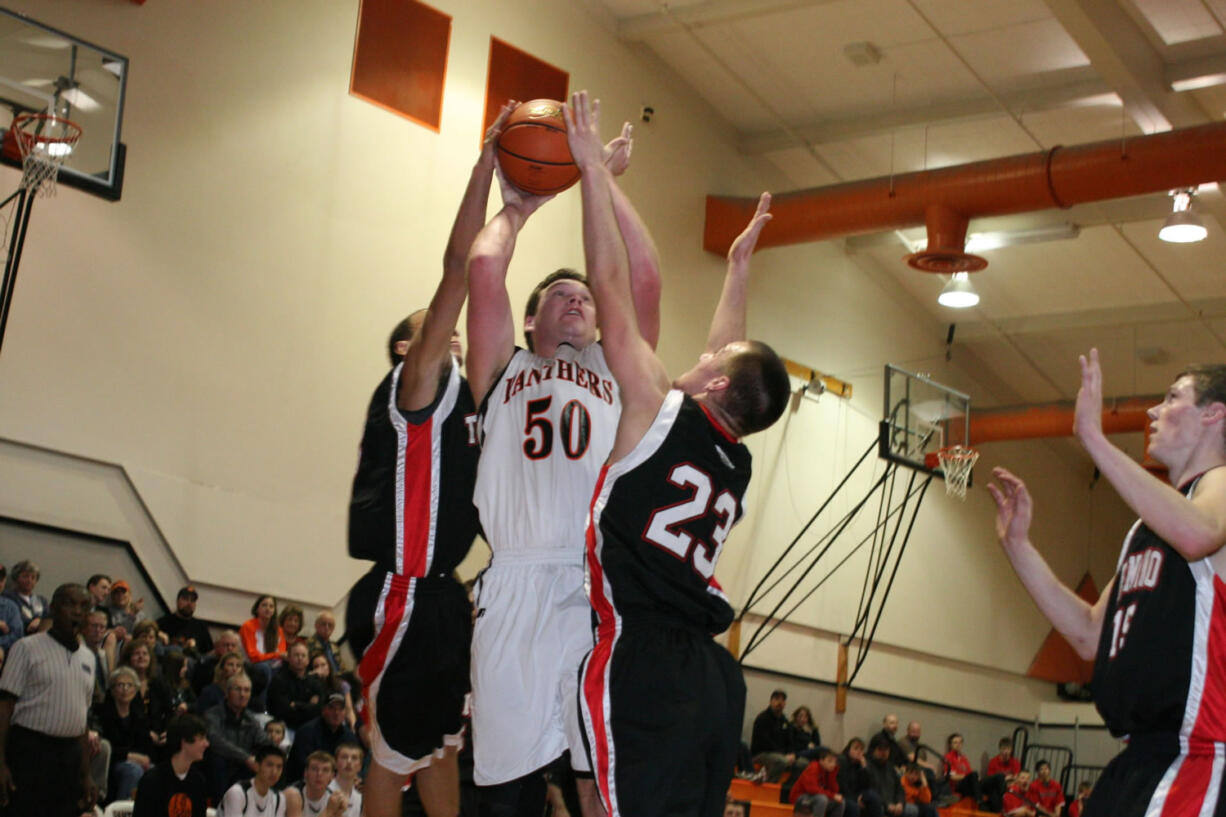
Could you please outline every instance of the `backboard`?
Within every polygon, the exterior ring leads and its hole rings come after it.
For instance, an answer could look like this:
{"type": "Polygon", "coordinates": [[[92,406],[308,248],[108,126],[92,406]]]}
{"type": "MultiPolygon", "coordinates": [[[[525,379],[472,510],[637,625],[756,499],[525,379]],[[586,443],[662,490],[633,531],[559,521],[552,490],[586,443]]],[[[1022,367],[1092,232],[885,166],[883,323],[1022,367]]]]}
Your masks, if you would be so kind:
{"type": "MultiPolygon", "coordinates": [[[[0,128],[7,131],[13,118],[22,113],[47,113],[66,118],[80,125],[84,133],[60,169],[59,184],[75,187],[110,200],[118,200],[122,190],[125,150],[120,138],[128,64],[127,58],[9,10],[0,7],[0,128]]],[[[0,162],[20,168],[20,156],[0,151],[0,162]]]]}
{"type": "Polygon", "coordinates": [[[910,372],[888,363],[885,367],[883,419],[880,424],[879,457],[918,470],[944,477],[935,456],[941,448],[956,445],[969,446],[970,396],[936,382],[925,375],[910,372]]]}

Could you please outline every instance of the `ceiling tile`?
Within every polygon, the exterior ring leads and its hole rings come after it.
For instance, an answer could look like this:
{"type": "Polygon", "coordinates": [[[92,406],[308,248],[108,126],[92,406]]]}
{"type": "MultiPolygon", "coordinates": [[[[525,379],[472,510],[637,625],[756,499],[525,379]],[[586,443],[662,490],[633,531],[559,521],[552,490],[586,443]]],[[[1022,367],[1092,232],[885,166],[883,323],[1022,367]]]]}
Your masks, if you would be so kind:
{"type": "Polygon", "coordinates": [[[1090,61],[1056,20],[1049,18],[975,32],[951,38],[952,46],[990,86],[994,87],[1013,78],[1088,65],[1090,61]]]}
{"type": "Polygon", "coordinates": [[[1041,0],[977,0],[971,3],[964,0],[916,0],[916,4],[937,29],[948,36],[995,29],[1050,18],[1052,13],[1041,0]]]}
{"type": "Polygon", "coordinates": [[[1200,0],[1131,0],[1165,43],[1169,45],[1222,34],[1223,30],[1220,20],[1226,18],[1226,10],[1221,2],[1209,2],[1208,6],[1200,0]]]}

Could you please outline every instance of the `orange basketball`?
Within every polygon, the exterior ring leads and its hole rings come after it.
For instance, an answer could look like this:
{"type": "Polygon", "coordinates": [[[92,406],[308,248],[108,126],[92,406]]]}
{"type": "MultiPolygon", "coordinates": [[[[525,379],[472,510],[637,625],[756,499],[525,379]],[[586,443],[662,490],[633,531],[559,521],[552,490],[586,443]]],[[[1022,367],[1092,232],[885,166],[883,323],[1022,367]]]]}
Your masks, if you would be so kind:
{"type": "Polygon", "coordinates": [[[562,112],[562,104],[553,100],[539,99],[521,103],[509,116],[498,141],[498,158],[505,177],[513,185],[526,193],[544,195],[561,192],[578,181],[580,174],[572,159],[566,136],[566,125],[562,112]]]}

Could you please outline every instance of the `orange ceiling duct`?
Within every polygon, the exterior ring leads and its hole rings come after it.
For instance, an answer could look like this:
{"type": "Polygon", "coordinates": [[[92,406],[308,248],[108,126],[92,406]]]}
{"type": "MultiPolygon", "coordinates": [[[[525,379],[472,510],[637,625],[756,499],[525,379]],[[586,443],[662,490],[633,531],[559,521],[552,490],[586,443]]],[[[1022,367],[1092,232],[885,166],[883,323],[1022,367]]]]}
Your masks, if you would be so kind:
{"type": "MultiPolygon", "coordinates": [[[[1066,405],[1032,407],[996,412],[976,412],[971,421],[970,444],[974,446],[996,441],[1071,436],[1073,432],[1074,407],[1066,405]]],[[[1102,413],[1103,429],[1108,434],[1135,432],[1147,432],[1150,419],[1145,411],[1160,402],[1160,398],[1131,398],[1116,402],[1102,413]]]]}
{"type": "MultiPolygon", "coordinates": [[[[914,267],[932,272],[974,271],[987,265],[984,259],[963,253],[968,219],[1072,206],[1083,203],[1165,191],[1226,178],[1226,121],[1123,140],[1114,140],[1069,147],[1057,146],[1042,152],[774,195],[771,208],[772,219],[759,237],[758,248],[809,242],[845,236],[928,225],[929,249],[907,259],[914,267]]],[[[757,198],[707,196],[704,249],[723,255],[755,211],[757,198]]]]}

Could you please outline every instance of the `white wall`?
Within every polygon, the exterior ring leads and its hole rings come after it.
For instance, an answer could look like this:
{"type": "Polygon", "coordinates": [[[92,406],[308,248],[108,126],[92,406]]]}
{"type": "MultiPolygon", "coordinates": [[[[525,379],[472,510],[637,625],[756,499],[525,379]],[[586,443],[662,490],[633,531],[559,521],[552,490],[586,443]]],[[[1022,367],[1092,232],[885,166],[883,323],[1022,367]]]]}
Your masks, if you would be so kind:
{"type": "MultiPolygon", "coordinates": [[[[252,594],[268,592],[319,607],[337,603],[365,567],[344,557],[344,515],[364,405],[386,365],[382,348],[389,327],[431,295],[450,224],[480,137],[488,39],[493,34],[571,72],[571,88],[591,87],[602,99],[607,131],[651,103],[657,118],[637,131],[633,166],[623,183],[659,242],[665,270],[663,358],[676,371],[698,351],[719,289],[723,262],[700,251],[704,196],[709,192],[749,195],[781,184],[770,170],[736,154],[730,129],[654,60],[616,41],[583,5],[562,0],[439,0],[434,4],[454,17],[441,129],[439,135],[347,95],[357,0],[152,2],[145,5],[91,0],[14,0],[13,8],[131,57],[124,135],[129,157],[123,200],[113,205],[68,189],[35,207],[0,367],[0,434],[22,453],[38,447],[118,468],[151,518],[143,532],[112,531],[107,504],[76,501],[94,489],[67,477],[55,491],[24,490],[0,495],[0,510],[12,516],[130,539],[138,553],[168,546],[172,557],[151,573],[166,594],[184,577],[216,591],[201,598],[200,616],[240,621],[252,594]]],[[[784,355],[852,381],[856,399],[804,401],[788,421],[753,441],[757,473],[750,497],[753,513],[730,539],[718,576],[737,601],[876,432],[883,363],[924,369],[979,398],[987,388],[973,370],[943,361],[945,330],[832,243],[765,251],[756,261],[749,329],[784,355]]],[[[976,487],[964,505],[945,498],[938,485],[930,492],[862,681],[869,688],[1027,718],[1051,688],[1020,677],[1047,630],[994,545],[987,495],[976,487]]],[[[1126,515],[1104,486],[1089,492],[1089,466],[1064,446],[1029,442],[986,448],[984,463],[1008,462],[1032,478],[1040,513],[1035,532],[1062,577],[1074,582],[1089,565],[1102,586],[1126,515]]],[[[832,644],[848,627],[861,579],[851,571],[829,584],[761,654],[772,668],[832,680],[832,644]]],[[[573,191],[545,207],[522,234],[509,285],[516,304],[550,268],[582,263],[579,202],[573,191]]],[[[30,456],[0,456],[0,483],[38,485],[30,456]]],[[[15,185],[16,173],[0,170],[0,187],[15,185]]]]}

